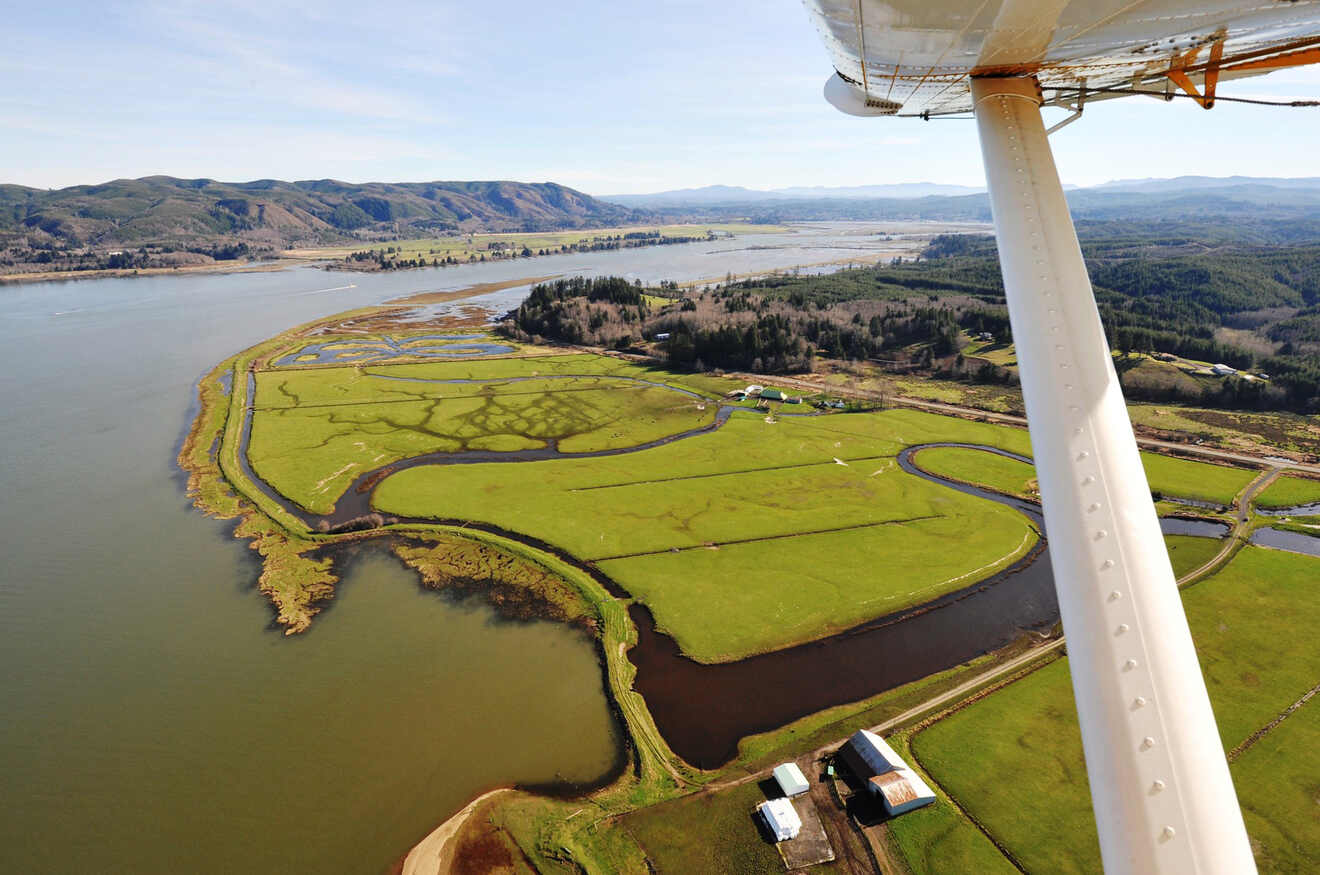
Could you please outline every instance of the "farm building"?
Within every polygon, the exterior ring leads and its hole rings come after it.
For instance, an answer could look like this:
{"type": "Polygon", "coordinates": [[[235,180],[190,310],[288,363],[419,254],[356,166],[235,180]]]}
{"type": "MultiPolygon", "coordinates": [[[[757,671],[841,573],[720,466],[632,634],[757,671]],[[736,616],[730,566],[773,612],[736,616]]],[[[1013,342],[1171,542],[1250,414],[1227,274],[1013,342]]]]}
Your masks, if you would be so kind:
{"type": "Polygon", "coordinates": [[[1216,363],[1211,369],[1216,376],[1227,376],[1238,373],[1236,369],[1222,363],[1216,363]]]}
{"type": "Polygon", "coordinates": [[[756,384],[749,384],[743,391],[744,395],[748,397],[757,397],[762,393],[763,387],[756,384]]]}
{"type": "Polygon", "coordinates": [[[667,332],[662,332],[654,335],[655,341],[660,342],[670,340],[671,334],[667,332]]]}
{"type": "Polygon", "coordinates": [[[791,801],[786,798],[778,798],[761,803],[757,808],[777,842],[793,839],[798,835],[802,825],[801,820],[791,801]]]}
{"type": "Polygon", "coordinates": [[[785,796],[790,797],[802,794],[808,791],[809,787],[807,780],[796,763],[789,762],[777,766],[773,771],[774,777],[785,796]]]}
{"type": "Polygon", "coordinates": [[[935,801],[935,795],[925,783],[882,738],[866,730],[858,730],[839,751],[840,757],[853,773],[866,784],[868,792],[879,797],[887,813],[895,816],[935,801]]]}
{"type": "Polygon", "coordinates": [[[787,396],[780,390],[773,388],[766,388],[761,390],[760,397],[765,400],[784,401],[787,396]]]}

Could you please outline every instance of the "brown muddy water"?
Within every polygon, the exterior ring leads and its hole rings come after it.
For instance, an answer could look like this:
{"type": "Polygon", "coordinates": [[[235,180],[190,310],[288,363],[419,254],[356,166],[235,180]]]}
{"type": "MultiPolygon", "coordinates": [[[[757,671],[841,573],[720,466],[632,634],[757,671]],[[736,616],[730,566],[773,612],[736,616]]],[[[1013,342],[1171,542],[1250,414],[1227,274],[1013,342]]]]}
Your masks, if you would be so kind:
{"type": "MultiPolygon", "coordinates": [[[[268,273],[99,279],[0,288],[0,545],[4,558],[0,579],[0,799],[0,872],[378,872],[483,788],[509,783],[590,782],[610,772],[621,750],[594,647],[573,629],[542,622],[505,622],[476,600],[455,601],[426,591],[396,561],[368,553],[348,568],[334,603],[304,636],[285,639],[253,584],[258,570],[246,545],[230,537],[233,524],[206,519],[186,502],[174,458],[191,416],[197,378],[230,354],[300,322],[405,295],[558,272],[686,281],[824,260],[866,231],[858,226],[818,226],[799,233],[697,244],[375,275],[328,274],[308,267],[268,273]]],[[[527,289],[513,286],[475,300],[498,312],[515,306],[527,289]]]]}

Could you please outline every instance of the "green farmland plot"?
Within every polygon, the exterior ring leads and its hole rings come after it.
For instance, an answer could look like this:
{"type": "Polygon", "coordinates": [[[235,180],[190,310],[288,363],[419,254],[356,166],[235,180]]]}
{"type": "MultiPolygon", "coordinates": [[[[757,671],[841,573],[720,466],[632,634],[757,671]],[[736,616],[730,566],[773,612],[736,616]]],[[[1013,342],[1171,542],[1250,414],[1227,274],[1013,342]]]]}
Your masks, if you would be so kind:
{"type": "Polygon", "coordinates": [[[1232,765],[1232,773],[1248,831],[1256,851],[1258,866],[1262,872],[1314,873],[1320,870],[1320,818],[1316,811],[1320,785],[1320,706],[1313,700],[1281,723],[1244,752],[1232,765]]]}
{"type": "Polygon", "coordinates": [[[343,382],[335,383],[323,370],[260,373],[249,458],[257,474],[277,490],[312,511],[328,512],[353,478],[384,464],[424,453],[470,450],[508,451],[546,447],[553,440],[562,452],[587,452],[633,446],[715,423],[715,404],[660,387],[606,377],[533,378],[502,382],[443,384],[394,380],[337,368],[343,382]]]}
{"type": "Polygon", "coordinates": [[[939,476],[984,486],[1005,494],[1026,498],[1035,497],[1035,470],[1033,465],[1018,460],[979,450],[955,447],[932,447],[915,454],[915,460],[922,469],[939,476]]]}
{"type": "MultiPolygon", "coordinates": [[[[931,726],[915,738],[914,750],[935,779],[1032,872],[1086,872],[1098,870],[1099,861],[1080,740],[1065,659],[1061,660],[931,726]]],[[[1184,592],[1184,600],[1225,749],[1232,749],[1269,723],[1320,681],[1320,653],[1311,644],[1311,631],[1320,621],[1320,560],[1248,546],[1221,572],[1184,592]]],[[[1314,699],[1263,737],[1233,764],[1235,783],[1263,870],[1289,872],[1313,871],[1319,830],[1314,811],[1315,790],[1320,786],[1320,760],[1314,745],[1316,704],[1314,699]]]]}
{"type": "Polygon", "coordinates": [[[926,601],[983,578],[1026,553],[1037,539],[1015,512],[997,505],[900,523],[648,555],[598,563],[602,569],[652,608],[658,627],[676,637],[687,654],[704,661],[738,659],[765,649],[768,643],[785,643],[828,635],[871,618],[926,601]],[[958,555],[951,561],[942,556],[951,540],[959,543],[958,555]],[[967,557],[984,557],[982,566],[971,565],[967,557]],[[967,524],[975,516],[975,529],[967,524]]]}
{"type": "Polygon", "coordinates": [[[907,444],[942,439],[994,441],[1020,447],[1026,432],[908,411],[888,411],[876,414],[781,418],[772,424],[753,413],[736,414],[721,430],[636,453],[602,458],[414,468],[385,479],[375,494],[375,506],[385,513],[478,520],[549,541],[579,557],[596,561],[623,586],[646,600],[660,623],[692,657],[713,662],[778,648],[911,605],[975,582],[1023,554],[1036,540],[1025,519],[1006,508],[903,473],[892,457],[907,444]],[[952,536],[961,542],[958,552],[939,548],[952,536]],[[738,623],[716,621],[726,611],[738,612],[738,623]]]}
{"type": "Polygon", "coordinates": [[[1259,507],[1272,509],[1293,507],[1320,502],[1320,480],[1304,478],[1291,475],[1285,475],[1279,477],[1254,499],[1259,507]]]}
{"type": "Polygon", "coordinates": [[[1260,472],[1250,469],[1236,468],[1170,457],[1144,451],[1141,455],[1151,490],[1166,496],[1214,502],[1226,506],[1232,504],[1234,497],[1260,472]]]}
{"type": "MultiPolygon", "coordinates": [[[[1187,498],[1229,505],[1233,499],[1259,472],[1250,469],[1236,468],[1142,452],[1141,457],[1151,489],[1167,497],[1187,498]]],[[[951,447],[923,449],[916,457],[917,463],[924,469],[938,475],[985,486],[1010,495],[1030,497],[1034,494],[1035,470],[1032,465],[975,449],[951,447]]],[[[1315,494],[1320,501],[1320,481],[1302,481],[1312,487],[1289,486],[1286,498],[1315,494]]]]}

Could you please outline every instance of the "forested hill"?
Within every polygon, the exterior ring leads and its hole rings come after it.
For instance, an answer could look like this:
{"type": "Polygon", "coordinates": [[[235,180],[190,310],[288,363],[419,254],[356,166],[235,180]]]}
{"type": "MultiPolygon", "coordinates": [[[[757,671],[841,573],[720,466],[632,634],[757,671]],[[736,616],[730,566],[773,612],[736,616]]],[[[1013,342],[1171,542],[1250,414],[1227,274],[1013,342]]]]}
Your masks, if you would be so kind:
{"type": "Polygon", "coordinates": [[[234,183],[155,176],[51,190],[0,184],[0,244],[17,242],[36,247],[134,247],[150,244],[195,245],[244,243],[251,247],[278,248],[336,242],[374,232],[413,237],[448,231],[527,231],[616,225],[651,219],[649,212],[605,202],[559,184],[498,181],[352,184],[329,180],[289,182],[274,180],[234,183]]]}
{"type": "MultiPolygon", "coordinates": [[[[1012,340],[993,237],[965,235],[937,237],[921,258],[821,275],[776,274],[700,290],[680,290],[671,284],[649,291],[614,278],[563,280],[537,287],[503,328],[516,337],[626,348],[664,335],[655,348],[678,366],[776,372],[809,369],[815,357],[882,362],[904,374],[928,373],[983,382],[1013,381],[1011,369],[966,351],[970,336],[987,332],[1003,347],[1012,340]]],[[[1224,245],[1213,249],[1172,229],[1116,223],[1084,228],[1082,244],[1110,345],[1123,356],[1120,367],[1129,398],[1224,408],[1285,409],[1307,413],[1320,412],[1320,244],[1286,246],[1224,245]],[[1268,377],[1195,378],[1178,366],[1146,367],[1156,354],[1198,373],[1220,363],[1268,377]]]]}

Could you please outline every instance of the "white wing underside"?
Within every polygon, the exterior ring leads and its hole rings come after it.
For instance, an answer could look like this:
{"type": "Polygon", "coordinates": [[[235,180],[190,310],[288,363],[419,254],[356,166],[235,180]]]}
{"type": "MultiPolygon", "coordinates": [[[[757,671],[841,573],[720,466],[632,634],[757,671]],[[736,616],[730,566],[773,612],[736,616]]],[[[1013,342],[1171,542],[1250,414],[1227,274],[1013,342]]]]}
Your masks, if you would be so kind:
{"type": "Polygon", "coordinates": [[[1048,100],[1054,92],[1070,94],[1080,87],[1166,89],[1168,70],[1185,67],[1192,80],[1200,84],[1208,52],[1198,50],[1222,39],[1222,80],[1260,74],[1260,58],[1315,47],[1320,29],[1320,4],[1312,0],[1260,0],[1250,3],[1209,0],[1024,0],[920,0],[809,0],[805,4],[841,76],[875,106],[897,115],[945,114],[971,111],[970,76],[993,74],[1035,74],[1048,100]]]}

